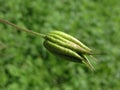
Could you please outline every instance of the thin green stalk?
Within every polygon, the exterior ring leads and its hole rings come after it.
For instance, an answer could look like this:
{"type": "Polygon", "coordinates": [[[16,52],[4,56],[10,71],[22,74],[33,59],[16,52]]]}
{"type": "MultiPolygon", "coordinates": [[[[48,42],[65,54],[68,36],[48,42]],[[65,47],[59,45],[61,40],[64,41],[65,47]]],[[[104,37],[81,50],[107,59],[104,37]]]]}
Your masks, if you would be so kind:
{"type": "Polygon", "coordinates": [[[31,33],[35,35],[37,35],[44,38],[46,35],[39,33],[33,31],[28,29],[22,28],[6,20],[4,20],[0,18],[0,22],[2,22],[2,23],[10,25],[19,30],[25,31],[26,32],[31,33]]]}

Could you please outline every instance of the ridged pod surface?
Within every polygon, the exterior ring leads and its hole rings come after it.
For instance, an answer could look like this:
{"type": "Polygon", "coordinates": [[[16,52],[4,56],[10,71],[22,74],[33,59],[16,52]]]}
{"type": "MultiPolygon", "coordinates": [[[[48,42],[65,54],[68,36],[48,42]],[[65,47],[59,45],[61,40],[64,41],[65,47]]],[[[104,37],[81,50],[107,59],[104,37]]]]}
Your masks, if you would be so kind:
{"type": "Polygon", "coordinates": [[[47,49],[52,53],[56,55],[64,58],[71,61],[76,62],[83,63],[87,65],[91,70],[94,70],[94,68],[90,63],[87,58],[86,55],[91,55],[92,53],[91,54],[91,49],[90,49],[78,40],[75,38],[67,34],[60,31],[54,31],[50,32],[50,33],[46,35],[44,43],[45,48],[47,49]]]}
{"type": "Polygon", "coordinates": [[[75,43],[80,46],[89,51],[91,51],[91,49],[89,48],[77,39],[72,36],[60,31],[54,31],[50,33],[55,34],[65,38],[65,39],[70,40],[70,41],[75,43]]]}

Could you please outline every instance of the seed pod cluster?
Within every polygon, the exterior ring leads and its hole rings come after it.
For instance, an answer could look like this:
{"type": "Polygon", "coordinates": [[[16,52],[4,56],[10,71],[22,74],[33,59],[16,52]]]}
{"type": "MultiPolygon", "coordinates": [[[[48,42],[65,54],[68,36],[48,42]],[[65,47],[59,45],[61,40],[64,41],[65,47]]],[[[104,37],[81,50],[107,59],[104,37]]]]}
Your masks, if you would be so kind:
{"type": "Polygon", "coordinates": [[[45,39],[44,44],[45,48],[46,48],[52,53],[58,56],[65,58],[67,60],[69,60],[75,62],[83,63],[87,65],[91,70],[94,70],[94,68],[90,63],[86,56],[87,55],[91,55],[93,54],[91,49],[89,48],[81,42],[72,36],[69,35],[63,32],[59,31],[53,31],[51,32],[45,36],[45,39]]]}

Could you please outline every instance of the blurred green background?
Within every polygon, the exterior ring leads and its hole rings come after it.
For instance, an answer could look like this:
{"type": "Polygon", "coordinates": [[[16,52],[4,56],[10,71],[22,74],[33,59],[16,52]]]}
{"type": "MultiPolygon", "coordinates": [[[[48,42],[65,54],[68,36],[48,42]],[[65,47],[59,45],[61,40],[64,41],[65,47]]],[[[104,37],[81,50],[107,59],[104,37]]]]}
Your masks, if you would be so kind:
{"type": "MultiPolygon", "coordinates": [[[[97,51],[107,53],[103,55],[94,56],[98,59],[98,63],[93,63],[96,70],[95,72],[91,72],[88,68],[83,65],[76,63],[65,61],[53,55],[46,50],[43,45],[43,39],[37,36],[32,35],[25,32],[17,31],[10,26],[0,23],[0,90],[120,90],[120,38],[119,40],[120,34],[120,0],[0,0],[0,18],[8,20],[22,27],[25,27],[38,32],[46,34],[53,30],[60,30],[65,32],[77,38],[91,48],[97,51]]],[[[92,62],[94,61],[90,59],[92,62]]]]}

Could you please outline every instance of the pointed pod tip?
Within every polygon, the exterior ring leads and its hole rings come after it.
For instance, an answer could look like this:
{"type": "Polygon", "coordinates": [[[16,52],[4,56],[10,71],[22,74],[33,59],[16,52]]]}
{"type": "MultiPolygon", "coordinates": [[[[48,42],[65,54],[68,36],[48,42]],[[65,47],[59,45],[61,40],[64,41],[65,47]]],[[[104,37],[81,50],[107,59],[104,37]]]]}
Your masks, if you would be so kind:
{"type": "Polygon", "coordinates": [[[81,56],[84,58],[82,62],[92,71],[95,71],[95,69],[91,63],[89,62],[88,58],[84,55],[81,56]]]}

